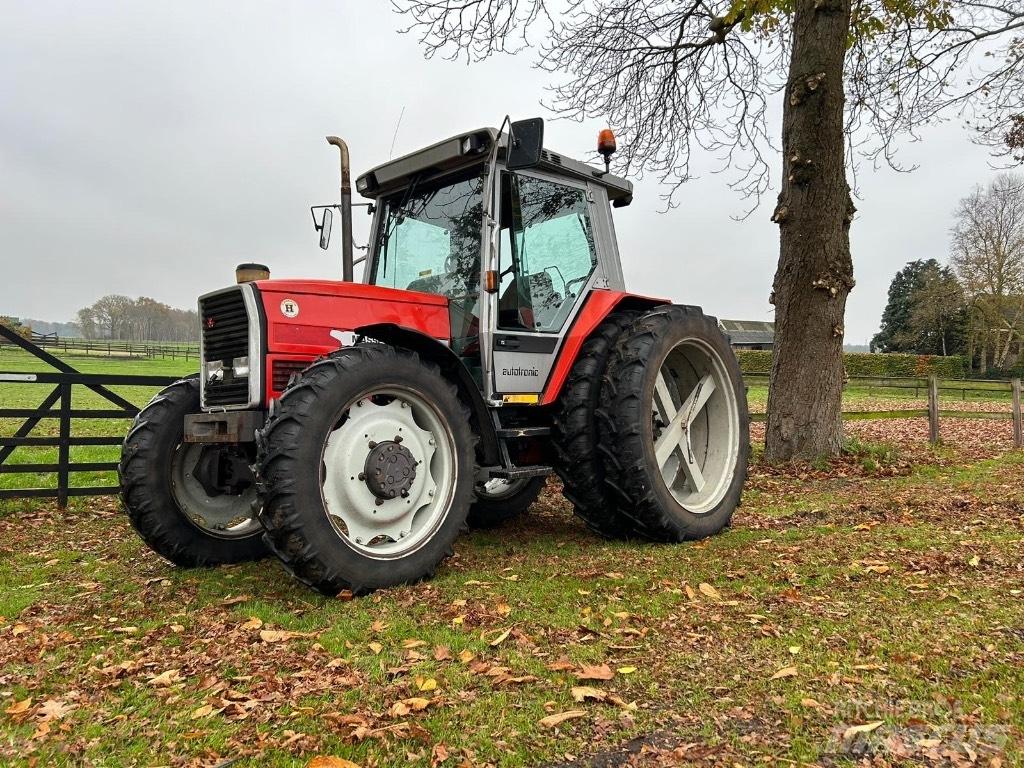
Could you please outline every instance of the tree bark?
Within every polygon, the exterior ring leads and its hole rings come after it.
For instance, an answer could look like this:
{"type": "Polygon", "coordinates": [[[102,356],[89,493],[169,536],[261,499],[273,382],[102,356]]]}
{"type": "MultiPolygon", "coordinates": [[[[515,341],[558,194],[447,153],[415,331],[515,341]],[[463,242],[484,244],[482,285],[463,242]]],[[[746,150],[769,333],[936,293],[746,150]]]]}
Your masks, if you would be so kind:
{"type": "Polygon", "coordinates": [[[855,211],[846,177],[844,121],[844,63],[851,16],[851,0],[796,0],[793,25],[793,46],[783,112],[783,172],[781,194],[772,219],[780,226],[780,257],[771,296],[775,307],[776,336],[769,390],[765,457],[774,461],[837,455],[842,446],[841,399],[844,376],[842,350],[846,299],[854,284],[848,232],[855,211]]]}

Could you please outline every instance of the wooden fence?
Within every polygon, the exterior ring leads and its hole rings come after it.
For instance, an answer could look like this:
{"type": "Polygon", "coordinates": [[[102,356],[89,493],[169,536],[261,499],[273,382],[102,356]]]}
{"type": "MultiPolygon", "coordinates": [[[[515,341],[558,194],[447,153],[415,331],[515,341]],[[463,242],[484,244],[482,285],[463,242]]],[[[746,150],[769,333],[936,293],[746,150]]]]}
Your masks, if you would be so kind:
{"type": "MultiPolygon", "coordinates": [[[[152,359],[199,360],[199,344],[162,342],[102,340],[96,340],[58,337],[54,335],[41,336],[33,335],[32,343],[37,347],[65,354],[91,355],[109,357],[142,357],[152,359]]],[[[0,336],[0,347],[13,345],[9,338],[0,336]]]]}

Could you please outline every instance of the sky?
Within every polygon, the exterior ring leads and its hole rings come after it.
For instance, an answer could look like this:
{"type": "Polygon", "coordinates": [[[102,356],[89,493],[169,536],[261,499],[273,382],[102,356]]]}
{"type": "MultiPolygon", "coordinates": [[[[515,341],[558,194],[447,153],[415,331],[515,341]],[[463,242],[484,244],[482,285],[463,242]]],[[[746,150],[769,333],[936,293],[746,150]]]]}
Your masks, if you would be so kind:
{"type": "MultiPolygon", "coordinates": [[[[269,264],[275,277],[340,277],[340,237],[321,252],[307,207],[337,200],[338,153],[323,140],[328,133],[343,136],[349,143],[355,173],[464,130],[545,113],[540,103],[550,76],[533,68],[530,50],[474,64],[424,58],[415,37],[397,33],[403,22],[385,0],[280,3],[215,1],[163,3],[0,0],[0,247],[0,314],[63,322],[104,294],[145,295],[178,307],[194,307],[196,295],[232,283],[234,265],[247,260],[269,264]]],[[[719,174],[704,173],[681,189],[678,208],[663,213],[662,189],[654,179],[635,179],[634,203],[614,213],[628,289],[703,307],[709,314],[738,319],[773,319],[768,299],[778,253],[778,228],[769,221],[775,190],[747,220],[735,221],[748,207],[719,174]]],[[[959,199],[994,175],[986,151],[972,144],[956,119],[922,132],[920,143],[904,143],[899,159],[912,173],[860,168],[858,214],[851,233],[856,285],[847,305],[846,343],[863,345],[877,330],[890,279],[905,262],[921,258],[947,259],[950,215],[959,199]]],[[[545,144],[555,151],[582,158],[593,152],[600,119],[583,122],[547,121],[545,144]]],[[[369,218],[355,209],[355,242],[365,244],[369,218]]],[[[697,167],[712,168],[714,157],[704,157],[697,167]]]]}

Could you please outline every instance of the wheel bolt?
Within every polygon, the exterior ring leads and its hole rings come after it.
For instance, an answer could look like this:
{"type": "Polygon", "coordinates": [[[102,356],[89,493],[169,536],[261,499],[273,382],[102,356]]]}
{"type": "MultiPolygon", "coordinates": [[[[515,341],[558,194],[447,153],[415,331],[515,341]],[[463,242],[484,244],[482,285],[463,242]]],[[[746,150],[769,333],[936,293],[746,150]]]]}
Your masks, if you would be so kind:
{"type": "Polygon", "coordinates": [[[382,498],[377,498],[375,501],[376,506],[382,506],[384,502],[382,498]]]}
{"type": "Polygon", "coordinates": [[[360,472],[357,478],[361,481],[365,481],[366,477],[366,475],[364,472],[360,472]]]}
{"type": "Polygon", "coordinates": [[[374,440],[370,440],[368,444],[368,448],[372,449],[376,448],[377,444],[374,440]]]}
{"type": "Polygon", "coordinates": [[[397,434],[394,438],[394,442],[397,443],[401,443],[403,440],[402,436],[398,435],[397,434]]]}

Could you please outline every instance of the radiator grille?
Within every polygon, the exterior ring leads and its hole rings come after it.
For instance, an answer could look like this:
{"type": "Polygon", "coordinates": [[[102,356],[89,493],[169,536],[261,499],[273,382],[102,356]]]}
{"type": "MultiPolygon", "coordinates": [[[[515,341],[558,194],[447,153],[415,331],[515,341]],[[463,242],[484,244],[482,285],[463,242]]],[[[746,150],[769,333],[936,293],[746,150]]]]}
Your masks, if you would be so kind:
{"type": "Polygon", "coordinates": [[[201,318],[204,362],[222,362],[224,375],[207,378],[204,389],[204,406],[246,405],[249,400],[249,375],[235,376],[232,367],[232,359],[247,358],[251,361],[249,346],[249,319],[241,289],[235,289],[201,299],[201,318]]]}

